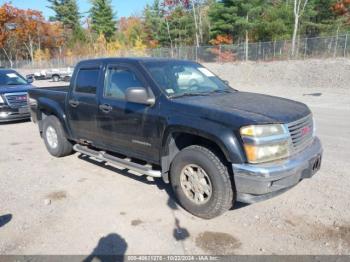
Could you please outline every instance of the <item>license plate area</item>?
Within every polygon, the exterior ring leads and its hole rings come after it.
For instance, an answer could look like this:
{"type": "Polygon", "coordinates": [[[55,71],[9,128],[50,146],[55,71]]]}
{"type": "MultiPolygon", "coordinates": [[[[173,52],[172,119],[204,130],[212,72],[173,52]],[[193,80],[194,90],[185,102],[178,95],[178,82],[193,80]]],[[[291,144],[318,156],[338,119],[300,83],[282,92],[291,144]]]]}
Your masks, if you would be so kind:
{"type": "Polygon", "coordinates": [[[24,108],[19,108],[18,111],[19,114],[28,114],[29,112],[29,108],[27,107],[22,107],[24,108]]]}

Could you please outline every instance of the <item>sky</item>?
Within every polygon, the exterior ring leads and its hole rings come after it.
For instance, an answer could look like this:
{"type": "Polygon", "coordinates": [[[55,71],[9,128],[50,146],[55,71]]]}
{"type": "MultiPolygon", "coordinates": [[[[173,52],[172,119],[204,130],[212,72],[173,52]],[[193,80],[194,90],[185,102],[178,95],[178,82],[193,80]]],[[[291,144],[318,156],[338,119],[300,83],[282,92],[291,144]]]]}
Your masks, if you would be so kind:
{"type": "MultiPolygon", "coordinates": [[[[112,0],[112,5],[114,10],[119,18],[125,16],[136,14],[140,14],[147,3],[150,4],[154,1],[152,0],[112,0]]],[[[47,18],[54,15],[53,11],[47,7],[49,3],[45,0],[0,0],[1,5],[6,2],[11,2],[15,6],[22,9],[33,9],[37,10],[42,11],[45,17],[47,18]]],[[[79,9],[81,13],[87,12],[90,8],[90,0],[78,0],[79,9]]],[[[82,14],[85,15],[87,14],[82,14]]]]}

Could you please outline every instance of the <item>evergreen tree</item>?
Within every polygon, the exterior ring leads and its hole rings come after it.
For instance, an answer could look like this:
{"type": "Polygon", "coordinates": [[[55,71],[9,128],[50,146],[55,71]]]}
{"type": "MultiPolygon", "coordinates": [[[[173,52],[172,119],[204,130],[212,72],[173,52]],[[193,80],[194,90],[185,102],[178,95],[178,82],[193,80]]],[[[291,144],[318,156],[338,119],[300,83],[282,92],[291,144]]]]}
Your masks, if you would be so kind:
{"type": "Polygon", "coordinates": [[[151,5],[146,5],[144,12],[144,16],[145,18],[144,22],[145,30],[147,35],[148,41],[154,41],[154,44],[158,44],[162,46],[167,45],[169,38],[167,34],[167,30],[166,25],[163,14],[161,11],[160,5],[160,1],[158,0],[154,0],[153,4],[151,5]]]}
{"type": "Polygon", "coordinates": [[[307,9],[306,9],[304,21],[301,22],[301,35],[308,37],[315,37],[324,34],[328,35],[330,34],[334,34],[337,30],[342,29],[345,24],[342,20],[337,17],[336,13],[332,11],[332,7],[337,3],[337,0],[311,0],[307,9]]]}
{"type": "Polygon", "coordinates": [[[84,40],[84,35],[83,30],[80,23],[81,16],[79,12],[78,6],[76,0],[48,0],[48,2],[52,5],[48,6],[55,12],[55,16],[54,17],[50,17],[50,20],[57,21],[61,22],[63,24],[64,28],[72,31],[72,35],[71,39],[74,41],[79,40],[84,40]]]}
{"type": "Polygon", "coordinates": [[[50,18],[52,20],[61,22],[67,28],[74,30],[75,29],[79,27],[80,27],[80,20],[81,16],[79,13],[77,4],[76,0],[48,0],[48,2],[52,4],[49,7],[56,13],[55,16],[50,18]]]}
{"type": "Polygon", "coordinates": [[[111,0],[92,0],[92,7],[90,10],[90,14],[92,29],[98,34],[103,34],[107,41],[110,41],[113,36],[115,33],[116,27],[116,23],[114,19],[115,15],[113,12],[112,6],[111,4],[111,0]]]}
{"type": "Polygon", "coordinates": [[[282,0],[280,1],[276,1],[270,5],[267,6],[263,14],[263,17],[257,27],[255,39],[258,41],[270,41],[290,39],[292,35],[293,31],[293,23],[294,19],[293,16],[293,11],[291,5],[287,4],[282,0]]]}
{"type": "Polygon", "coordinates": [[[234,40],[241,40],[249,38],[249,34],[251,35],[253,30],[255,30],[261,20],[261,14],[264,9],[266,1],[262,0],[222,0],[213,4],[209,12],[209,16],[211,21],[211,36],[215,37],[218,35],[228,35],[232,36],[234,40]]]}

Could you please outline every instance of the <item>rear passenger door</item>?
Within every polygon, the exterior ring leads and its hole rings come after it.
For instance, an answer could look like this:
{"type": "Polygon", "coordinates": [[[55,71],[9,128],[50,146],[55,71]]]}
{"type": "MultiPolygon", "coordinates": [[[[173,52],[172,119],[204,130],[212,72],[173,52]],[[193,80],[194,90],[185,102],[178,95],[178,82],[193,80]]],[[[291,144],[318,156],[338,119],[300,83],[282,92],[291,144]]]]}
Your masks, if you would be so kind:
{"type": "Polygon", "coordinates": [[[98,64],[91,64],[93,65],[88,65],[77,68],[77,72],[72,83],[73,85],[68,96],[67,108],[68,121],[74,138],[80,140],[85,140],[91,142],[95,141],[97,137],[96,118],[97,118],[98,106],[97,92],[101,79],[101,66],[98,64]]]}
{"type": "Polygon", "coordinates": [[[152,106],[134,103],[130,103],[125,100],[125,93],[128,88],[133,87],[142,87],[150,90],[145,79],[139,71],[133,65],[125,64],[112,64],[106,66],[105,80],[103,89],[99,95],[100,99],[98,117],[98,131],[105,148],[125,154],[130,157],[141,158],[150,161],[158,161],[159,156],[157,146],[155,142],[159,137],[156,105],[152,106]]]}

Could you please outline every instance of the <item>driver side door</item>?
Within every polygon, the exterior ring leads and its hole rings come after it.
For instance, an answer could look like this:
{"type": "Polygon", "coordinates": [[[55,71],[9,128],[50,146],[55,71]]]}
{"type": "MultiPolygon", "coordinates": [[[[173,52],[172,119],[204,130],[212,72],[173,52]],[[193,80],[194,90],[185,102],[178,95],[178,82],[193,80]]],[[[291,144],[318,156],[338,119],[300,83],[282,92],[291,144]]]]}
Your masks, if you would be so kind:
{"type": "Polygon", "coordinates": [[[104,87],[100,94],[99,108],[97,118],[97,126],[104,148],[124,154],[128,156],[143,159],[146,157],[150,162],[158,161],[158,143],[159,131],[157,117],[157,105],[150,106],[126,101],[125,93],[128,88],[135,87],[140,87],[148,89],[147,83],[140,72],[131,65],[121,64],[110,64],[106,68],[104,87]]]}

